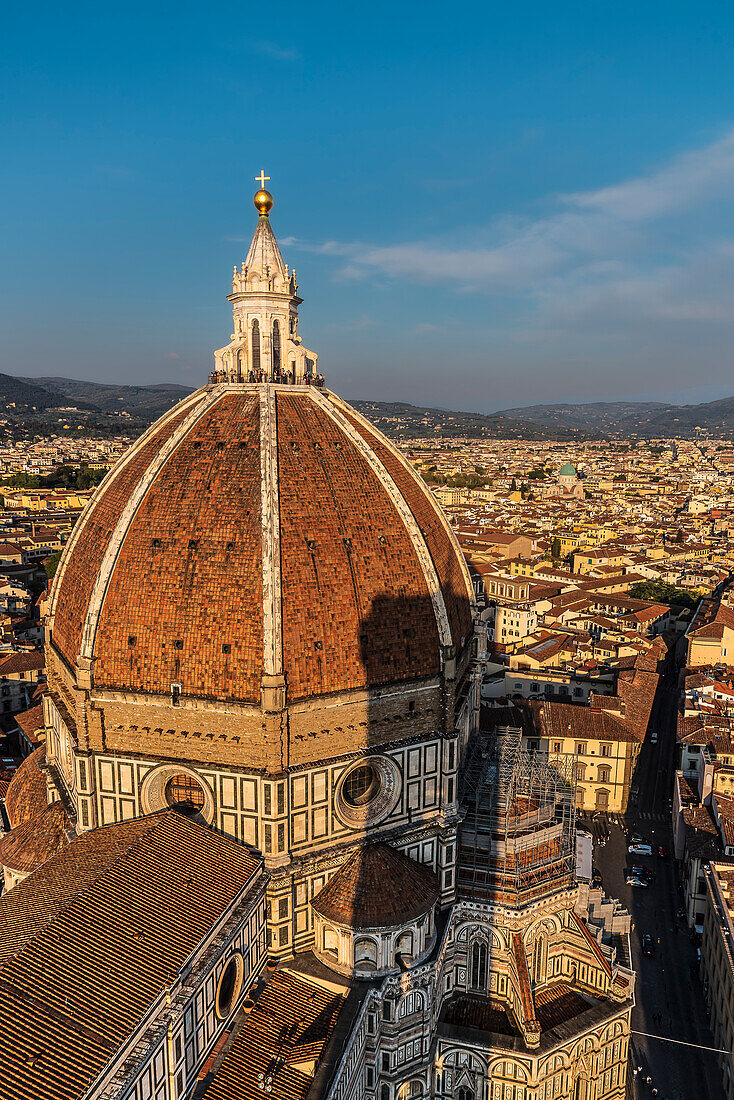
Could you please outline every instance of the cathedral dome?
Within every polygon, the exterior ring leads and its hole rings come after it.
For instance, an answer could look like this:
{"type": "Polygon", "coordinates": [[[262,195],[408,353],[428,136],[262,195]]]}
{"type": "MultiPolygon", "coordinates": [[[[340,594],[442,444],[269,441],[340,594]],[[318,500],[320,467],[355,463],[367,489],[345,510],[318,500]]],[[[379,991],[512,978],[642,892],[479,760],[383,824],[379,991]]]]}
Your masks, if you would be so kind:
{"type": "Polygon", "coordinates": [[[66,547],[54,587],[51,611],[51,645],[81,686],[102,690],[212,699],[260,705],[265,684],[281,681],[287,702],[382,684],[435,676],[470,638],[472,588],[458,544],[430,492],[394,446],[348,405],[316,385],[219,383],[197,390],[161,418],[133,446],[100,485],[66,547]]]}
{"type": "Polygon", "coordinates": [[[574,466],[568,461],[560,468],[558,476],[573,477],[577,477],[577,472],[574,466]]]}

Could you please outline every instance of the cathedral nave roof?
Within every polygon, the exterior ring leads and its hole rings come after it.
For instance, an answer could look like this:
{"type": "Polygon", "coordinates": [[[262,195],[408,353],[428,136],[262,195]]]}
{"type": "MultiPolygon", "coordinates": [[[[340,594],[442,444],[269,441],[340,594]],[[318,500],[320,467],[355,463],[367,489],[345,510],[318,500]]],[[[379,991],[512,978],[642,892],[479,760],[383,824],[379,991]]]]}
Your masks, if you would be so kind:
{"type": "Polygon", "coordinates": [[[170,811],[83,833],[0,899],[0,977],[5,1007],[0,1019],[0,1048],[3,1052],[2,1100],[77,1100],[115,1052],[260,866],[259,860],[236,842],[170,811]]]}

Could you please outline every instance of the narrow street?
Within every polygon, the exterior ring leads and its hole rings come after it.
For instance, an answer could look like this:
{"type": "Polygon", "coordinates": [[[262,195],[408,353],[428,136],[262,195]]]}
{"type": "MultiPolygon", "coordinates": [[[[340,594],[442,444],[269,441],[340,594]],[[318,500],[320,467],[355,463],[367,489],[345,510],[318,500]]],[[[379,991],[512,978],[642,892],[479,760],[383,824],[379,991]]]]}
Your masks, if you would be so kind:
{"type": "Polygon", "coordinates": [[[633,787],[636,796],[626,816],[627,827],[633,827],[656,849],[659,844],[668,849],[668,858],[629,856],[622,823],[600,820],[585,825],[594,831],[596,840],[608,831],[609,837],[604,847],[595,842],[594,863],[601,872],[606,893],[621,900],[631,913],[633,929],[631,937],[633,964],[637,972],[636,1003],[632,1018],[632,1029],[660,1038],[632,1035],[632,1068],[643,1067],[634,1079],[632,1095],[639,1100],[656,1094],[662,1100],[720,1100],[723,1096],[717,1055],[661,1040],[667,1038],[689,1043],[713,1046],[697,964],[697,953],[684,922],[675,915],[682,900],[676,891],[678,874],[672,855],[672,832],[669,802],[671,796],[675,748],[676,679],[672,677],[661,678],[650,727],[658,730],[659,742],[653,746],[648,740],[642,748],[633,787]],[[643,864],[656,876],[650,888],[632,888],[625,883],[624,872],[627,864],[643,864]],[[649,932],[655,941],[655,957],[645,957],[642,951],[642,937],[649,932]]]}

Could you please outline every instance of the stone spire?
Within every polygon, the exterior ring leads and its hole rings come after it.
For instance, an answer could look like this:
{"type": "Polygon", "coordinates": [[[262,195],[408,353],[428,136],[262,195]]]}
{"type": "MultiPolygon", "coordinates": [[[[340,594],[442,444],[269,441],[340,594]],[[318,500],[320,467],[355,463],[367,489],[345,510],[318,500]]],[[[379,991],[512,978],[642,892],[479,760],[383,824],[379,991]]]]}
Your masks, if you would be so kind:
{"type": "Polygon", "coordinates": [[[262,278],[268,278],[272,275],[279,275],[283,280],[287,279],[287,269],[271,227],[268,214],[263,212],[260,216],[244,266],[246,272],[257,272],[262,278]]]}
{"type": "Polygon", "coordinates": [[[212,381],[251,382],[259,381],[304,384],[318,379],[317,364],[319,356],[303,347],[298,332],[298,307],[302,300],[298,295],[295,271],[290,271],[284,261],[270,223],[269,215],[273,205],[273,197],[263,186],[268,177],[262,172],[257,178],[261,185],[253,200],[260,216],[247,256],[240,269],[234,268],[232,291],[228,298],[233,307],[233,331],[230,344],[216,351],[212,381]]]}

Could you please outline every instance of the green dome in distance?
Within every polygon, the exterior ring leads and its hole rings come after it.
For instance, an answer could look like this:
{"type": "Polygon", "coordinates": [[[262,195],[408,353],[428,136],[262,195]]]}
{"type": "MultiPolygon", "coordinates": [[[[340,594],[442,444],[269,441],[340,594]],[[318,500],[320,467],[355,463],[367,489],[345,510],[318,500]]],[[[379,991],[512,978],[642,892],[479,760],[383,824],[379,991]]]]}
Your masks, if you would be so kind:
{"type": "Polygon", "coordinates": [[[571,463],[567,461],[561,468],[558,476],[577,476],[577,472],[575,468],[571,463]]]}

